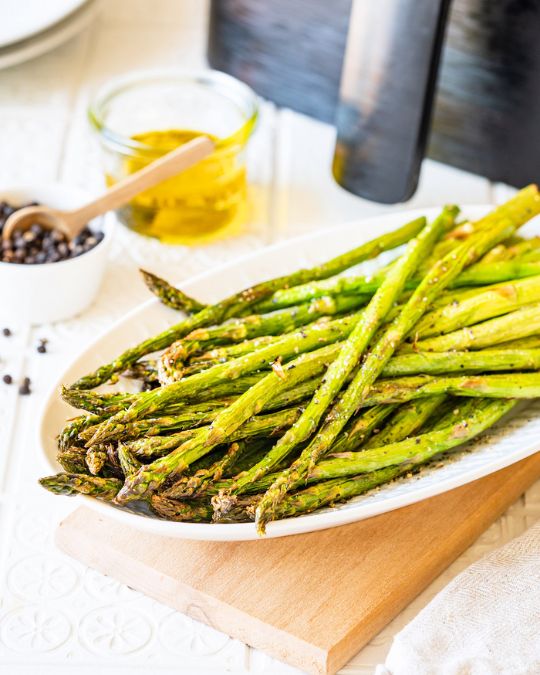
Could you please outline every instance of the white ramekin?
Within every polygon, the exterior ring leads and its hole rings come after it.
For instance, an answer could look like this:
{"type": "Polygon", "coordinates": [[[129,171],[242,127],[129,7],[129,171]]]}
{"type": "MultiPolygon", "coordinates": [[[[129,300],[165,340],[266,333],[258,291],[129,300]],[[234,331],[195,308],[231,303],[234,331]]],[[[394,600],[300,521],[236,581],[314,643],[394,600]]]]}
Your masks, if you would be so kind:
{"type": "MultiPolygon", "coordinates": [[[[103,277],[111,237],[112,223],[109,217],[92,220],[92,228],[103,230],[104,238],[93,249],[75,258],[54,263],[30,265],[0,262],[0,317],[8,321],[35,324],[54,322],[72,317],[84,311],[95,298],[103,277]]],[[[17,186],[0,189],[0,200],[19,205],[34,201],[56,208],[71,209],[81,205],[90,200],[93,195],[77,187],[55,183],[17,186]]]]}

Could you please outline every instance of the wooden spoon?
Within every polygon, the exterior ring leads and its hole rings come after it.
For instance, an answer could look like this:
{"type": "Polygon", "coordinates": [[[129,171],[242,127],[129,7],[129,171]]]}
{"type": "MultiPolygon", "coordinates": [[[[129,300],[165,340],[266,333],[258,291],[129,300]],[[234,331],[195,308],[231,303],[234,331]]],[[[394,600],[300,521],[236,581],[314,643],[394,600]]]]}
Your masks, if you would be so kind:
{"type": "Polygon", "coordinates": [[[167,179],[172,177],[189,168],[213,152],[214,144],[208,137],[199,137],[168,153],[114,185],[101,196],[82,207],[69,211],[64,211],[44,206],[31,206],[20,209],[8,217],[3,229],[2,236],[4,240],[9,239],[15,229],[26,230],[33,224],[39,224],[49,229],[58,229],[70,240],[76,237],[90,220],[111,210],[117,209],[128,202],[139,193],[156,185],[167,179]]]}

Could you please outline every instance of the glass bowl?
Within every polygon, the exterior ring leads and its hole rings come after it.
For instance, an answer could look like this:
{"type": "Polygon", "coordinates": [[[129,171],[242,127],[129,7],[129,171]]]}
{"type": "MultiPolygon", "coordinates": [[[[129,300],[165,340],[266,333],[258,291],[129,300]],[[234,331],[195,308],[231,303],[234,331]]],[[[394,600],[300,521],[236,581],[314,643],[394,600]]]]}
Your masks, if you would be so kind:
{"type": "Polygon", "coordinates": [[[106,180],[109,185],[141,168],[161,155],[199,135],[209,135],[217,145],[212,155],[190,169],[141,194],[118,213],[120,221],[137,232],[174,244],[192,244],[239,232],[245,223],[247,215],[247,187],[245,149],[255,125],[258,113],[257,97],[251,89],[234,78],[217,71],[188,72],[167,70],[135,73],[109,83],[98,93],[89,109],[89,120],[99,136],[103,157],[106,180]]]}

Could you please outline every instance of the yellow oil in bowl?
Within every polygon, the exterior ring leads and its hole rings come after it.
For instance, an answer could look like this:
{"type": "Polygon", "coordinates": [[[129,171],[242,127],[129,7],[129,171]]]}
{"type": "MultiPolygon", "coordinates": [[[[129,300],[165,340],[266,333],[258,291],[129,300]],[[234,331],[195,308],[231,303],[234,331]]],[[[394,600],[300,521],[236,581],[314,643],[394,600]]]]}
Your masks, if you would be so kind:
{"type": "MultiPolygon", "coordinates": [[[[222,140],[205,133],[216,143],[216,151],[210,156],[191,168],[151,189],[140,194],[118,214],[122,222],[139,233],[157,238],[166,243],[175,244],[186,244],[201,243],[222,236],[236,234],[242,229],[247,217],[247,184],[245,164],[239,153],[238,137],[222,140]]],[[[141,133],[131,137],[137,142],[153,149],[152,157],[134,154],[123,159],[121,174],[126,175],[136,172],[155,159],[157,154],[163,154],[203,134],[193,130],[167,130],[141,133]]],[[[112,185],[118,177],[107,175],[107,182],[112,185]]]]}
{"type": "Polygon", "coordinates": [[[157,238],[165,243],[195,245],[239,233],[248,220],[248,195],[245,158],[246,147],[257,120],[258,110],[257,97],[251,89],[238,80],[218,71],[206,70],[193,72],[163,70],[132,73],[104,85],[88,109],[89,119],[99,138],[106,181],[110,185],[139,170],[160,156],[202,135],[212,138],[216,150],[198,164],[138,196],[117,214],[125,225],[141,234],[157,238]]]}

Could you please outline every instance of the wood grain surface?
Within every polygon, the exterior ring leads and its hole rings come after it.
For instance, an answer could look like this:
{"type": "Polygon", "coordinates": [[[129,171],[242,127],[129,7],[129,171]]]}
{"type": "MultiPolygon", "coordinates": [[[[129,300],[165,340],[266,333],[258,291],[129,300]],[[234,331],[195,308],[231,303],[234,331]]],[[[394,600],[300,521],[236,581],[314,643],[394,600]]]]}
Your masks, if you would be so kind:
{"type": "Polygon", "coordinates": [[[308,534],[277,539],[226,543],[192,541],[164,538],[130,529],[87,508],[79,508],[59,525],[55,542],[66,553],[152,597],[309,673],[335,673],[505,511],[540,475],[540,453],[506,469],[452,491],[396,511],[350,525],[308,534]]]}

